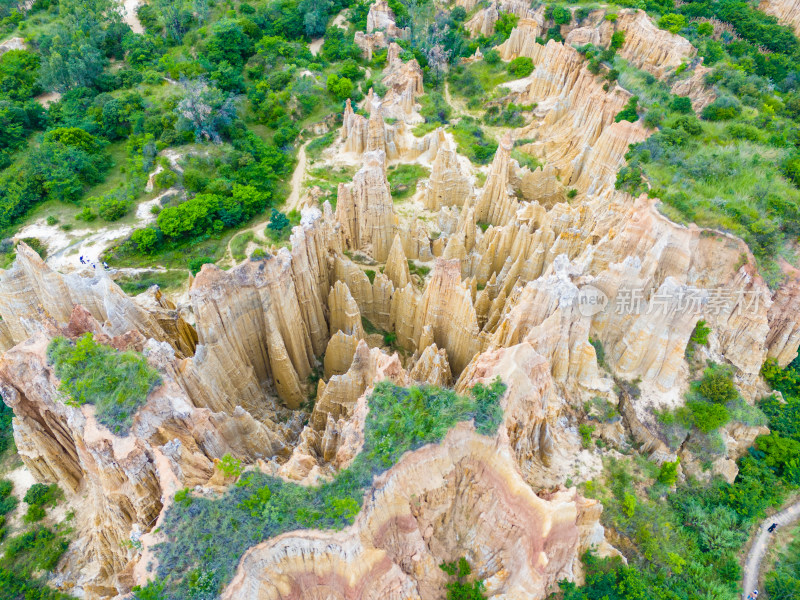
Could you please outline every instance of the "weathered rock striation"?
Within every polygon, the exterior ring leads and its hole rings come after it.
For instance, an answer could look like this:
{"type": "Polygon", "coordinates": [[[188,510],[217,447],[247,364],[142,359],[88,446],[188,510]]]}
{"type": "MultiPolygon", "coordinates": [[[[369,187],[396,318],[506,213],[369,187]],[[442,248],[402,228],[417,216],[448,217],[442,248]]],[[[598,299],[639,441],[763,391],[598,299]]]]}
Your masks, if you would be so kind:
{"type": "Polygon", "coordinates": [[[800,35],[800,3],[796,0],[762,0],[757,7],[766,13],[775,17],[782,23],[794,29],[795,33],[800,35]]]}

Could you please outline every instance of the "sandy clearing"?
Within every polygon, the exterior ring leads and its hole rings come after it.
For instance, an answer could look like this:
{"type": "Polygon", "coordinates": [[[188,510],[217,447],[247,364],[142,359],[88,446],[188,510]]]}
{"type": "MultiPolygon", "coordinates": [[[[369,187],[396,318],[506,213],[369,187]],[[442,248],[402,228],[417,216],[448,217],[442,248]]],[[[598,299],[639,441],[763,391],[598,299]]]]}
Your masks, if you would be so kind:
{"type": "Polygon", "coordinates": [[[144,34],[144,28],[139,20],[136,12],[138,8],[142,3],[141,0],[123,0],[122,9],[122,13],[123,21],[128,24],[132,31],[137,34],[144,34]]]}

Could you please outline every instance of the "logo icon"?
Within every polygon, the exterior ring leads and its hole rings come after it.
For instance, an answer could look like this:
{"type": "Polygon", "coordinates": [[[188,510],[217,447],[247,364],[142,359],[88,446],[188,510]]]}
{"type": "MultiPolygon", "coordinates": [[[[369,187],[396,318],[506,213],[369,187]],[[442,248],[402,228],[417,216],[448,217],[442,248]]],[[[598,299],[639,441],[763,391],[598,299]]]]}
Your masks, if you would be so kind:
{"type": "Polygon", "coordinates": [[[575,302],[577,303],[579,312],[585,316],[593,316],[603,311],[608,305],[608,298],[602,291],[595,287],[590,285],[586,285],[580,289],[576,297],[575,302]]]}

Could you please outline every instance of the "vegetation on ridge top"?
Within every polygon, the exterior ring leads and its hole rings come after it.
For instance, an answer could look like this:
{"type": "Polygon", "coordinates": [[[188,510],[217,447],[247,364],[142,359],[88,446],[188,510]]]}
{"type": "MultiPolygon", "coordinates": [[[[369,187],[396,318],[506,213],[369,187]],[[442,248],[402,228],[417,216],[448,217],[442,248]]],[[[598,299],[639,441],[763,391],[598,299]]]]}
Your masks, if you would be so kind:
{"type": "Polygon", "coordinates": [[[450,429],[460,421],[473,420],[477,433],[493,436],[502,420],[500,401],[506,387],[499,379],[489,385],[477,384],[466,397],[457,395],[454,391],[430,386],[402,388],[385,381],[377,384],[369,398],[364,447],[349,467],[338,472],[330,481],[311,487],[303,486],[257,472],[246,472],[238,483],[218,497],[195,497],[187,490],[176,496],[176,501],[168,510],[161,529],[167,540],[155,547],[159,565],[155,582],[135,592],[138,600],[171,600],[177,598],[213,598],[232,577],[241,556],[249,547],[284,532],[300,529],[340,529],[352,523],[364,500],[364,494],[371,484],[374,476],[389,469],[406,453],[427,444],[440,442],[450,429]]]}

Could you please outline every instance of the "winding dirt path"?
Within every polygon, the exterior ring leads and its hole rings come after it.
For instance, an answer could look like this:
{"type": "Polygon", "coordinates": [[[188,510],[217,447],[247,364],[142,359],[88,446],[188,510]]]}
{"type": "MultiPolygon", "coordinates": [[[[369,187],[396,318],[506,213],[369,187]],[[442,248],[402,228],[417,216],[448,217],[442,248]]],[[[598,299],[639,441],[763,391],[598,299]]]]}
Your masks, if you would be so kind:
{"type": "MultiPolygon", "coordinates": [[[[293,210],[301,208],[302,190],[302,185],[305,179],[307,163],[306,152],[306,146],[313,140],[309,140],[300,146],[297,157],[297,163],[290,182],[291,191],[283,207],[283,212],[287,213],[293,210]]],[[[239,236],[248,232],[253,232],[255,238],[261,241],[266,241],[263,232],[270,219],[266,218],[245,229],[242,230],[232,237],[228,244],[226,255],[220,262],[236,266],[237,262],[233,257],[231,246],[232,241],[239,236]]]]}
{"type": "Polygon", "coordinates": [[[302,197],[301,191],[303,182],[305,178],[307,164],[306,153],[306,148],[311,140],[307,140],[299,149],[297,159],[297,164],[292,176],[290,184],[292,189],[285,205],[285,212],[300,208],[300,201],[302,197]]]}
{"type": "Polygon", "coordinates": [[[744,568],[743,594],[742,598],[746,600],[748,594],[755,590],[759,584],[762,562],[772,541],[772,534],[767,531],[768,527],[773,523],[777,523],[782,528],[790,525],[800,519],[800,500],[792,505],[770,517],[764,520],[759,527],[756,537],[751,546],[747,556],[744,568]]]}

